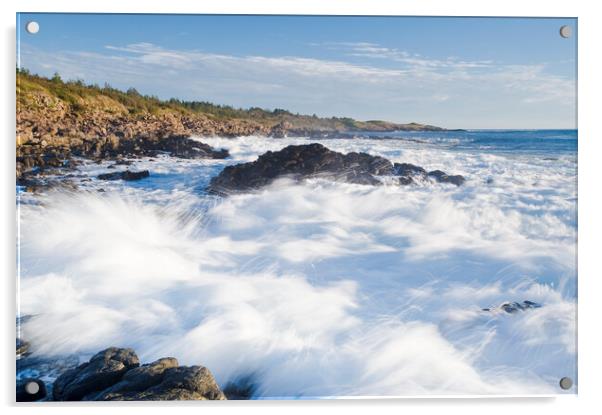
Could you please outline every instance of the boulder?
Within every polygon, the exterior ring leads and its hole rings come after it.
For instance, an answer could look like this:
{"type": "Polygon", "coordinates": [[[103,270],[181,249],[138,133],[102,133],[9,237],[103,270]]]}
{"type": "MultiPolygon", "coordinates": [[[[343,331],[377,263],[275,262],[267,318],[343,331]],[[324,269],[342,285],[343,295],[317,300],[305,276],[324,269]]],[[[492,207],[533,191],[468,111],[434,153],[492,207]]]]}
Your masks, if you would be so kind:
{"type": "Polygon", "coordinates": [[[167,400],[225,400],[226,398],[208,369],[201,366],[180,366],[175,358],[168,357],[140,366],[136,354],[130,349],[110,348],[94,356],[90,361],[72,370],[66,372],[55,380],[53,394],[55,400],[112,401],[167,400]]]}
{"type": "Polygon", "coordinates": [[[489,308],[483,308],[482,311],[493,312],[497,311],[501,311],[505,312],[509,314],[513,314],[521,311],[525,311],[531,309],[541,308],[542,306],[541,304],[528,300],[520,302],[510,302],[504,303],[497,307],[489,308]]]}
{"type": "Polygon", "coordinates": [[[400,176],[399,183],[402,185],[406,185],[413,184],[415,178],[424,179],[431,178],[441,183],[449,183],[458,186],[462,185],[465,181],[464,177],[460,175],[449,175],[440,170],[436,170],[428,172],[422,167],[407,163],[395,163],[394,167],[396,174],[400,176]]]}
{"type": "Polygon", "coordinates": [[[107,173],[98,175],[98,179],[111,181],[116,180],[134,181],[149,177],[150,175],[149,170],[135,171],[126,170],[124,171],[107,173]]]}
{"type": "MultiPolygon", "coordinates": [[[[159,382],[148,387],[126,392],[115,392],[103,393],[94,400],[213,400],[226,400],[225,396],[218,386],[212,374],[207,368],[200,366],[182,366],[165,368],[159,376],[154,376],[152,379],[159,382]]],[[[150,377],[144,374],[140,374],[142,380],[137,382],[141,386],[148,384],[150,377]]],[[[134,376],[131,383],[137,383],[136,376],[134,376]]]]}
{"type": "Polygon", "coordinates": [[[211,180],[209,192],[219,194],[228,194],[234,192],[252,190],[269,184],[279,177],[289,177],[295,180],[300,180],[313,177],[326,177],[351,183],[366,184],[376,184],[381,183],[373,176],[393,172],[393,165],[387,160],[378,156],[372,156],[365,153],[350,153],[346,155],[331,150],[318,143],[304,145],[291,145],[277,152],[269,151],[260,156],[256,161],[227,167],[216,177],[211,180]]]}
{"type": "Polygon", "coordinates": [[[406,177],[417,176],[426,176],[427,172],[424,168],[408,163],[395,163],[394,166],[395,173],[400,176],[406,177]]]}
{"type": "Polygon", "coordinates": [[[423,178],[431,177],[440,182],[461,185],[465,179],[461,176],[452,176],[440,171],[434,171],[429,173],[421,167],[405,163],[392,163],[383,157],[355,152],[344,154],[330,150],[322,145],[317,143],[302,145],[291,145],[276,152],[268,151],[262,155],[255,161],[226,167],[220,174],[212,179],[208,188],[209,193],[222,195],[253,190],[269,184],[280,177],[287,177],[297,181],[314,177],[319,177],[351,183],[373,185],[381,184],[380,176],[399,176],[399,184],[405,185],[414,183],[413,177],[419,176],[423,178]]]}
{"type": "Polygon", "coordinates": [[[453,184],[457,186],[461,186],[465,182],[465,178],[460,175],[449,175],[444,172],[440,170],[436,170],[428,173],[428,176],[433,178],[437,181],[441,183],[449,183],[453,184]]]}
{"type": "Polygon", "coordinates": [[[76,368],[67,371],[57,378],[53,386],[53,394],[54,400],[65,401],[75,401],[80,400],[85,396],[97,391],[101,391],[120,381],[123,376],[127,371],[139,366],[139,360],[133,349],[127,349],[111,347],[100,352],[93,356],[89,362],[84,363],[76,368]]]}

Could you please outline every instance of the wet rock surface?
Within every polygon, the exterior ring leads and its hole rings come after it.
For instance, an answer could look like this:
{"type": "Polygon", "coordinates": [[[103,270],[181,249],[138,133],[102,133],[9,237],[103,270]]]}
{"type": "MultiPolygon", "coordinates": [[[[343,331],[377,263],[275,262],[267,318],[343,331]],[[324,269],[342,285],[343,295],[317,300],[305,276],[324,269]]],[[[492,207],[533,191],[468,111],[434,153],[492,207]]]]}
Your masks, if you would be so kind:
{"type": "Polygon", "coordinates": [[[509,314],[513,314],[521,311],[525,311],[531,309],[541,308],[542,306],[541,304],[528,300],[520,302],[508,302],[504,303],[497,307],[487,308],[483,308],[482,311],[490,312],[501,311],[505,312],[509,314]]]}
{"type": "Polygon", "coordinates": [[[401,185],[407,185],[415,183],[416,180],[423,180],[429,178],[431,178],[441,183],[448,183],[460,186],[465,183],[465,178],[460,175],[449,175],[440,170],[436,170],[428,172],[422,167],[407,163],[395,163],[394,165],[395,173],[400,176],[399,183],[401,185]]]}
{"type": "Polygon", "coordinates": [[[151,363],[140,366],[139,360],[133,349],[109,348],[93,356],[90,361],[66,372],[59,376],[54,383],[53,392],[53,399],[61,401],[73,401],[84,400],[88,401],[127,400],[222,400],[226,399],[209,370],[201,366],[180,366],[175,358],[163,358],[151,363]]]}
{"type": "Polygon", "coordinates": [[[450,176],[440,171],[434,171],[429,173],[423,168],[409,164],[392,163],[383,157],[355,152],[344,154],[333,151],[318,143],[304,145],[292,145],[276,152],[269,151],[260,156],[256,161],[227,167],[216,177],[212,179],[207,190],[211,193],[223,195],[256,189],[271,183],[277,178],[288,177],[299,181],[307,178],[318,177],[323,177],[350,183],[374,185],[378,185],[382,183],[378,176],[399,176],[399,184],[414,184],[414,177],[419,176],[424,178],[431,177],[440,182],[461,185],[464,181],[463,176],[450,176]]]}
{"type": "Polygon", "coordinates": [[[125,171],[114,172],[97,175],[98,179],[110,181],[117,180],[133,181],[138,180],[151,176],[148,170],[136,171],[125,170],[125,171]]]}
{"type": "Polygon", "coordinates": [[[53,400],[66,401],[81,400],[87,395],[94,392],[100,391],[109,387],[120,380],[127,371],[139,366],[139,362],[138,358],[132,349],[108,348],[92,357],[89,362],[83,364],[74,369],[69,370],[57,378],[53,386],[53,400]]]}
{"type": "Polygon", "coordinates": [[[67,140],[63,142],[51,141],[56,144],[43,146],[38,143],[29,143],[17,146],[16,169],[17,184],[25,186],[28,181],[32,181],[45,172],[60,169],[64,171],[76,168],[77,162],[74,157],[86,158],[97,161],[108,160],[115,160],[119,163],[124,158],[152,157],[164,153],[175,157],[187,159],[207,158],[214,159],[223,159],[229,156],[228,151],[223,149],[217,150],[204,143],[196,141],[182,135],[174,135],[163,137],[157,137],[145,135],[132,138],[114,137],[110,139],[80,140],[67,140]]]}

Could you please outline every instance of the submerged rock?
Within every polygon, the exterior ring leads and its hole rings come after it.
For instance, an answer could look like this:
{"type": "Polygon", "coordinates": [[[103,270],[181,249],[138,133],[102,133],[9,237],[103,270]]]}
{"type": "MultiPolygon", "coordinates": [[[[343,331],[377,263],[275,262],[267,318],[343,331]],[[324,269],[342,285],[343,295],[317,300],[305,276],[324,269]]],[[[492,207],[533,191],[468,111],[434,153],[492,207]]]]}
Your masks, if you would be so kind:
{"type": "Polygon", "coordinates": [[[449,175],[444,172],[440,170],[436,170],[428,173],[428,176],[433,178],[437,181],[441,183],[448,183],[453,184],[457,186],[461,186],[465,182],[465,178],[460,175],[449,175]]]}
{"type": "Polygon", "coordinates": [[[119,180],[132,181],[139,180],[150,176],[149,170],[135,171],[126,170],[124,171],[107,173],[98,175],[98,179],[103,180],[110,180],[108,181],[119,180]]]}
{"type": "Polygon", "coordinates": [[[440,170],[436,170],[428,172],[422,167],[407,163],[395,163],[394,167],[396,174],[400,176],[399,184],[404,185],[413,184],[415,178],[423,179],[432,178],[438,182],[443,183],[449,183],[458,186],[462,185],[465,181],[464,177],[460,175],[449,175],[440,170]]]}
{"type": "Polygon", "coordinates": [[[383,183],[376,177],[383,176],[400,176],[400,184],[412,184],[411,176],[415,174],[426,176],[431,174],[437,181],[451,183],[458,185],[464,182],[463,176],[449,176],[442,172],[437,171],[428,173],[423,168],[407,164],[393,164],[383,157],[355,152],[344,154],[330,150],[322,145],[317,143],[303,145],[290,145],[279,151],[275,152],[269,151],[260,156],[256,161],[227,167],[216,177],[212,179],[208,188],[209,193],[225,195],[235,192],[247,191],[271,184],[276,178],[287,177],[298,180],[314,177],[324,177],[349,183],[376,185],[383,183]]]}
{"type": "Polygon", "coordinates": [[[532,301],[526,300],[522,302],[509,302],[501,304],[499,307],[489,308],[483,308],[482,311],[486,311],[488,312],[500,310],[510,314],[513,314],[519,311],[524,311],[529,309],[533,309],[542,307],[542,305],[532,301]]]}
{"type": "Polygon", "coordinates": [[[209,370],[201,366],[180,366],[175,358],[163,358],[151,363],[140,366],[137,355],[130,349],[109,348],[95,355],[89,362],[82,365],[61,375],[55,382],[53,395],[55,400],[84,400],[88,401],[125,400],[222,400],[226,399],[209,370]]]}

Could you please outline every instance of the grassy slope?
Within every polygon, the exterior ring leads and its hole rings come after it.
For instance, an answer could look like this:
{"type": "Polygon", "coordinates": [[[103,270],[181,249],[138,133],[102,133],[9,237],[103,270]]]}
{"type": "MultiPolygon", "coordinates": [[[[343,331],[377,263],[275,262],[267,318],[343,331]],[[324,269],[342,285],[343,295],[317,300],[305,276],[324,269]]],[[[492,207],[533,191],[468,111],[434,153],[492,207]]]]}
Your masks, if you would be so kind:
{"type": "Polygon", "coordinates": [[[349,118],[322,118],[315,116],[293,114],[286,110],[278,109],[271,111],[259,108],[241,109],[199,101],[162,100],[151,96],[143,96],[133,89],[124,92],[109,86],[87,85],[80,81],[63,82],[58,76],[50,79],[30,74],[26,71],[18,71],[17,76],[17,103],[24,108],[31,108],[32,101],[27,98],[33,93],[39,92],[61,101],[75,114],[83,115],[90,111],[121,116],[135,116],[149,114],[173,113],[193,116],[197,114],[218,121],[247,120],[256,122],[270,128],[281,123],[285,124],[287,129],[296,129],[334,131],[360,131],[425,130],[437,130],[441,128],[414,123],[406,124],[399,124],[382,121],[359,121],[349,118]]]}

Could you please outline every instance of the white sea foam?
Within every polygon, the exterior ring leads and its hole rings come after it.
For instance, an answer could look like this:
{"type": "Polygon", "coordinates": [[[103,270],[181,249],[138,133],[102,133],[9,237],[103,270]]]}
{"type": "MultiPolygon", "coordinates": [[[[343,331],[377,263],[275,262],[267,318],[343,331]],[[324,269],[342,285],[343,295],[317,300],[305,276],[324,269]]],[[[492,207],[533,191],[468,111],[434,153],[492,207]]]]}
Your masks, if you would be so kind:
{"type": "MultiPolygon", "coordinates": [[[[185,364],[203,364],[210,368],[222,385],[241,376],[255,376],[258,397],[442,394],[505,394],[558,393],[557,380],[563,376],[575,377],[575,279],[576,195],[573,157],[561,157],[555,161],[479,153],[460,153],[391,140],[323,140],[324,145],[339,151],[363,151],[468,177],[467,183],[460,188],[441,184],[373,187],[312,180],[300,186],[283,180],[257,192],[222,199],[204,195],[202,189],[224,164],[252,160],[260,153],[307,141],[300,138],[278,140],[254,137],[235,139],[203,139],[213,146],[228,148],[234,158],[226,161],[176,161],[168,157],[138,161],[134,167],[151,169],[151,179],[134,183],[80,182],[89,191],[34,196],[36,203],[21,205],[21,314],[36,315],[21,327],[36,353],[54,355],[75,352],[87,355],[110,345],[134,347],[144,362],[171,354],[185,364]],[[511,314],[496,309],[502,302],[532,300],[543,307],[511,314]]],[[[94,176],[107,165],[85,165],[82,171],[94,176]]]]}

